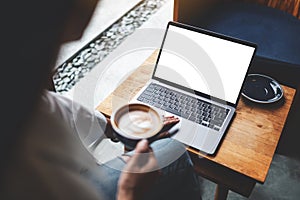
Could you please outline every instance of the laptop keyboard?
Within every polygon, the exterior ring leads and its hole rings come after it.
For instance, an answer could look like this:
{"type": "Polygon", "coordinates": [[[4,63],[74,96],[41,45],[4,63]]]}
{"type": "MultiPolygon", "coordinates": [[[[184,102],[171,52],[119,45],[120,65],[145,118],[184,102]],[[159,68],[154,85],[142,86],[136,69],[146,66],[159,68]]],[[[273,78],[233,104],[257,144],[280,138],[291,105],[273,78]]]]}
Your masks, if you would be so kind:
{"type": "Polygon", "coordinates": [[[221,107],[190,96],[182,93],[162,86],[154,83],[151,83],[143,92],[138,98],[138,100],[144,103],[148,104],[179,116],[215,130],[220,130],[229,111],[230,110],[221,107]]]}

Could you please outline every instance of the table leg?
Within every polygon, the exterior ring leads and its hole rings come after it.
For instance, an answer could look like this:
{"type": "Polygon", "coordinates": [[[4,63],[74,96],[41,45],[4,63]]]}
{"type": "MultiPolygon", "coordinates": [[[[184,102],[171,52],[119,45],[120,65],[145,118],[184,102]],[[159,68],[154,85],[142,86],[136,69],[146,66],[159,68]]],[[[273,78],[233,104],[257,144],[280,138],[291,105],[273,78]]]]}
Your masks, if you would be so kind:
{"type": "Polygon", "coordinates": [[[215,195],[215,198],[213,199],[218,200],[226,200],[227,198],[227,197],[229,190],[226,186],[219,184],[217,184],[215,195]]]}

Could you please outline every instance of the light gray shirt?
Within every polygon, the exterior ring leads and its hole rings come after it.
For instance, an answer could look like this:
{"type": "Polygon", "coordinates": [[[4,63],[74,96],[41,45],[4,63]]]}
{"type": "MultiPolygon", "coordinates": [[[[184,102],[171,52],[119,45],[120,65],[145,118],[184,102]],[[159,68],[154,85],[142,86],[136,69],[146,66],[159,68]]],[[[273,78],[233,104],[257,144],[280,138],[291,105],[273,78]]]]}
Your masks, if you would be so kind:
{"type": "Polygon", "coordinates": [[[88,179],[81,175],[85,170],[95,174],[100,177],[106,175],[98,174],[102,172],[97,165],[94,158],[86,148],[94,142],[100,137],[104,137],[103,132],[106,125],[105,117],[97,113],[98,118],[95,117],[94,113],[83,107],[58,94],[46,91],[41,99],[39,106],[27,127],[26,132],[19,141],[15,143],[16,152],[5,178],[5,194],[0,199],[38,199],[42,200],[49,199],[101,199],[97,190],[92,183],[88,179]]]}

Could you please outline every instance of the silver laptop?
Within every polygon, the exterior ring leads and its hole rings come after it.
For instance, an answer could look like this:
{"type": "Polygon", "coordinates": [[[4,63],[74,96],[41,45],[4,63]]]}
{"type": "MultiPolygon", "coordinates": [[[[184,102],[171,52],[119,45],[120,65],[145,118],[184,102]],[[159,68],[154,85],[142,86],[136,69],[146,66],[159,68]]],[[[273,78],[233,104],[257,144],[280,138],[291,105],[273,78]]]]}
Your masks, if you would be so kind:
{"type": "Polygon", "coordinates": [[[187,25],[169,21],[162,43],[151,80],[139,92],[132,101],[150,105],[158,109],[164,116],[173,115],[180,117],[180,122],[173,128],[179,131],[172,137],[183,143],[204,153],[211,154],[215,153],[235,114],[237,103],[239,99],[241,90],[249,67],[256,50],[256,45],[251,43],[187,25]]]}

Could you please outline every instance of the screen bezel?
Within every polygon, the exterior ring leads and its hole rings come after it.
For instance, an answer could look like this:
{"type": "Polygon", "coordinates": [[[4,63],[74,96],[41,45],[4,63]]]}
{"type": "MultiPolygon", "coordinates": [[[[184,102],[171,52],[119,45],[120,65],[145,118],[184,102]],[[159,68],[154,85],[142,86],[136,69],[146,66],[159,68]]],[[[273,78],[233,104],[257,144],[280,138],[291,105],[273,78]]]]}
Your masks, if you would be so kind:
{"type": "Polygon", "coordinates": [[[236,107],[241,95],[241,93],[245,80],[246,77],[248,73],[257,49],[257,45],[254,43],[236,38],[228,36],[222,34],[207,30],[197,27],[186,24],[178,23],[180,22],[169,21],[167,25],[166,31],[165,31],[163,39],[156,61],[154,69],[152,76],[152,80],[153,79],[166,84],[183,90],[187,92],[201,96],[205,98],[211,99],[217,102],[223,103],[226,102],[226,104],[232,106],[232,107],[236,107]],[[228,102],[213,96],[211,96],[184,86],[165,80],[155,76],[155,74],[160,58],[162,50],[164,46],[165,40],[170,26],[173,26],[205,34],[214,37],[227,40],[233,42],[248,46],[254,48],[254,50],[246,72],[243,81],[241,88],[239,90],[238,96],[235,102],[235,103],[228,102]]]}

